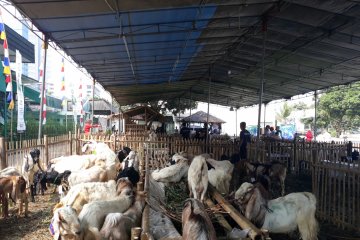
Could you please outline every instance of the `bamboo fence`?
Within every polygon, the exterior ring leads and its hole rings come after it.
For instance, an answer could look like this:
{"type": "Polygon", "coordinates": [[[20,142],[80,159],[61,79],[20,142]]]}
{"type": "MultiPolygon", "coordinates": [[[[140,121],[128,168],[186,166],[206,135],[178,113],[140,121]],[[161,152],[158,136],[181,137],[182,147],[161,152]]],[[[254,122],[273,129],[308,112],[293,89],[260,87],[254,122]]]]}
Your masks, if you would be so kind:
{"type": "MultiPolygon", "coordinates": [[[[353,161],[348,157],[352,149],[359,150],[360,144],[353,144],[350,150],[348,144],[338,142],[330,143],[295,141],[277,141],[270,139],[261,139],[259,143],[252,141],[248,146],[248,160],[265,163],[275,161],[285,163],[290,173],[299,177],[306,175],[312,178],[312,192],[317,196],[317,214],[320,219],[328,221],[342,228],[360,230],[360,161],[353,161]]],[[[184,151],[191,155],[196,155],[206,152],[212,154],[213,158],[218,159],[224,155],[229,156],[238,153],[239,142],[221,138],[212,139],[208,144],[205,140],[183,139],[178,136],[159,135],[156,141],[147,141],[147,134],[143,132],[138,134],[131,134],[111,136],[99,135],[88,135],[72,134],[56,137],[45,137],[40,140],[27,140],[16,142],[6,142],[0,137],[0,157],[1,169],[11,165],[21,169],[23,159],[31,148],[40,148],[43,163],[47,165],[50,159],[64,155],[81,154],[81,146],[88,141],[92,140],[104,142],[109,145],[116,152],[126,146],[138,151],[141,160],[147,157],[149,169],[162,168],[173,153],[184,151]]]]}

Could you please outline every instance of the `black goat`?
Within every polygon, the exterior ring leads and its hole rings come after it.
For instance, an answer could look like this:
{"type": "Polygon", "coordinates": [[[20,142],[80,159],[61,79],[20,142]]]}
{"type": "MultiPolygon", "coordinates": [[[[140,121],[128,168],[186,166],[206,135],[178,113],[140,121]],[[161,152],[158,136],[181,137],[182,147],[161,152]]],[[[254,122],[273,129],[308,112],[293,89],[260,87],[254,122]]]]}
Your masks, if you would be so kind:
{"type": "MultiPolygon", "coordinates": [[[[62,173],[57,173],[59,172],[53,170],[50,172],[44,172],[38,171],[34,177],[34,183],[37,188],[40,187],[41,194],[43,195],[47,188],[46,184],[48,183],[53,184],[57,186],[61,185],[64,182],[62,181],[67,181],[67,180],[71,173],[71,171],[68,171],[68,170],[62,173]],[[36,186],[39,184],[40,184],[40,186],[36,186]]],[[[55,193],[56,189],[56,187],[54,190],[55,193]]]]}
{"type": "Polygon", "coordinates": [[[122,151],[121,149],[118,153],[118,155],[117,155],[120,162],[120,163],[123,162],[123,161],[128,155],[131,151],[132,150],[128,147],[124,147],[122,151]]]}

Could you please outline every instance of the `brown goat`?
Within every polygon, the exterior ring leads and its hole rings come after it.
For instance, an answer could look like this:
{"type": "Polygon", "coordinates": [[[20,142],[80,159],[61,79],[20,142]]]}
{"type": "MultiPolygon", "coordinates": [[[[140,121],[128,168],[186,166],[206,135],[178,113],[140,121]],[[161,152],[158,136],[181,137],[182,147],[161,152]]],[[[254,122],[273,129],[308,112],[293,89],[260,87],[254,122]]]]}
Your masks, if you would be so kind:
{"type": "Polygon", "coordinates": [[[285,181],[287,173],[287,169],[283,164],[278,162],[274,162],[269,164],[262,164],[245,162],[248,171],[251,174],[257,179],[259,175],[262,175],[270,177],[270,178],[279,180],[279,181],[281,185],[281,195],[284,196],[285,194],[285,181]]]}
{"type": "Polygon", "coordinates": [[[183,236],[183,240],[191,240],[195,239],[200,240],[216,240],[216,233],[211,221],[208,215],[205,210],[204,205],[200,201],[196,199],[191,198],[186,200],[184,204],[184,208],[182,214],[183,236]]]}
{"type": "Polygon", "coordinates": [[[1,201],[3,205],[3,216],[6,217],[8,216],[8,204],[7,195],[9,195],[12,201],[16,204],[16,199],[20,197],[19,215],[23,212],[23,203],[25,203],[25,216],[27,216],[28,212],[28,204],[26,188],[26,183],[25,179],[21,176],[9,176],[5,177],[1,177],[0,180],[0,195],[1,201]]]}

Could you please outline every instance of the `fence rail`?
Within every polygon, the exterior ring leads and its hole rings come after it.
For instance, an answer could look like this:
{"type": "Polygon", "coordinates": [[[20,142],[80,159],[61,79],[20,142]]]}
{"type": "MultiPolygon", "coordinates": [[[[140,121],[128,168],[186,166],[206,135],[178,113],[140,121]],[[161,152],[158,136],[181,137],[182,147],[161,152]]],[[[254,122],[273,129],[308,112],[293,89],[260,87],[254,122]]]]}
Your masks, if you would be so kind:
{"type": "MultiPolygon", "coordinates": [[[[318,201],[317,213],[320,218],[331,222],[342,228],[360,229],[360,163],[347,158],[351,153],[352,149],[359,149],[360,145],[352,145],[341,143],[329,143],[294,141],[276,141],[262,138],[259,142],[253,141],[248,145],[248,159],[264,163],[274,161],[278,161],[287,165],[290,173],[300,176],[304,174],[312,177],[312,190],[318,201]]],[[[83,135],[70,133],[66,135],[55,137],[45,137],[40,140],[29,140],[14,142],[5,142],[4,138],[0,138],[0,147],[1,169],[11,165],[21,169],[23,159],[31,148],[40,148],[43,164],[48,165],[50,159],[64,155],[81,154],[81,147],[85,142],[93,140],[107,143],[115,152],[126,146],[138,151],[141,159],[147,158],[150,169],[160,168],[164,166],[170,155],[176,152],[184,151],[191,155],[195,155],[207,152],[212,154],[216,160],[225,155],[229,157],[233,154],[238,153],[239,146],[238,142],[220,138],[209,141],[193,139],[183,139],[176,136],[161,135],[157,141],[148,142],[146,134],[138,135],[132,134],[112,136],[98,135],[83,135]]]]}

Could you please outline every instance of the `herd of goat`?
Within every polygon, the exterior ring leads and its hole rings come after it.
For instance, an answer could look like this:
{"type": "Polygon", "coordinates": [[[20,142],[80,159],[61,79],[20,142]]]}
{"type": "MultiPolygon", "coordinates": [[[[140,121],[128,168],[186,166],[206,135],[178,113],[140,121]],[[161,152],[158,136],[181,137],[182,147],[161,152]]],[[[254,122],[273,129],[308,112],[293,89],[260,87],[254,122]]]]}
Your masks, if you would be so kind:
{"type": "Polygon", "coordinates": [[[317,240],[318,225],[315,217],[316,207],[316,198],[312,193],[304,192],[285,194],[286,167],[282,163],[260,164],[240,161],[234,164],[228,160],[214,160],[209,153],[193,156],[183,153],[175,153],[164,168],[151,171],[149,178],[149,193],[135,191],[139,178],[139,155],[126,146],[116,154],[105,143],[86,142],[82,148],[83,155],[64,156],[52,159],[45,172],[42,168],[39,150],[34,149],[25,157],[21,172],[12,166],[0,171],[0,196],[3,217],[8,217],[8,200],[12,201],[16,204],[17,199],[20,199],[19,215],[23,212],[23,204],[25,204],[25,216],[28,210],[28,193],[30,193],[32,201],[36,201],[34,197],[39,192],[43,194],[49,184],[59,185],[60,201],[55,205],[49,229],[54,240],[65,239],[102,239],[123,240],[130,239],[132,227],[140,227],[143,209],[147,200],[150,207],[150,230],[154,239],[191,239],[210,240],[217,239],[216,232],[204,204],[209,184],[231,202],[241,213],[258,227],[267,230],[271,233],[288,233],[298,230],[303,240],[317,240]],[[165,203],[165,186],[178,183],[186,180],[190,197],[183,203],[182,220],[182,233],[181,235],[160,206],[165,203]],[[275,185],[275,179],[280,183],[282,196],[272,200],[271,188],[275,185]],[[240,183],[240,171],[244,170],[252,181],[240,183]]]}

